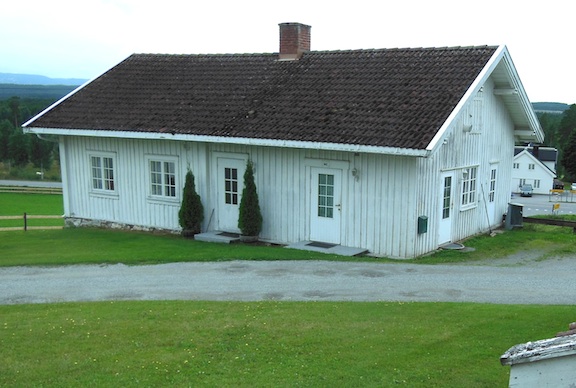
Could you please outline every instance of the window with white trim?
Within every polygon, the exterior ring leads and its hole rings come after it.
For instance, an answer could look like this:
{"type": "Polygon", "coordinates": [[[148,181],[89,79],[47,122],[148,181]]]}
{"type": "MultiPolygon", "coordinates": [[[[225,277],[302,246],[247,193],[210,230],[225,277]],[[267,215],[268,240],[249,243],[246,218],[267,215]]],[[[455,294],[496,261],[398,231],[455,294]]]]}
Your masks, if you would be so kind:
{"type": "Polygon", "coordinates": [[[540,180],[534,180],[533,188],[540,188],[540,180]]]}
{"type": "Polygon", "coordinates": [[[513,169],[519,169],[519,163],[513,163],[513,169]]]}
{"type": "Polygon", "coordinates": [[[91,188],[93,192],[108,193],[112,193],[116,191],[115,178],[115,170],[114,154],[90,154],[91,180],[91,188]]]}
{"type": "Polygon", "coordinates": [[[177,183],[176,168],[176,161],[172,159],[157,158],[151,157],[148,161],[150,181],[150,195],[154,197],[173,198],[177,198],[176,181],[177,183]]]}
{"type": "Polygon", "coordinates": [[[534,170],[535,168],[535,164],[529,164],[528,166],[529,170],[534,170]]]}
{"type": "Polygon", "coordinates": [[[462,183],[462,191],[461,204],[463,208],[468,208],[474,206],[476,203],[477,172],[477,167],[472,167],[463,170],[462,175],[463,176],[462,183]]]}

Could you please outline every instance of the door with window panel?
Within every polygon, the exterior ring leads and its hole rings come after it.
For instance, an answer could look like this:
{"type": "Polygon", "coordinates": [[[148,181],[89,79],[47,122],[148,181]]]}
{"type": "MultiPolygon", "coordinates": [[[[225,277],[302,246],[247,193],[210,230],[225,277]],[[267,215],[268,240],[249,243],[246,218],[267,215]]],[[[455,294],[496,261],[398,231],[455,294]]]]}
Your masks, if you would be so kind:
{"type": "Polygon", "coordinates": [[[486,205],[486,209],[490,226],[497,223],[496,218],[496,212],[495,208],[496,200],[497,176],[497,165],[492,165],[490,170],[490,174],[488,184],[488,191],[486,201],[487,201],[486,205]]]}
{"type": "Polygon", "coordinates": [[[229,232],[239,233],[238,225],[239,207],[243,185],[243,178],[245,170],[246,160],[220,157],[217,160],[218,171],[217,176],[217,198],[218,202],[217,207],[218,230],[229,232]]]}
{"type": "Polygon", "coordinates": [[[452,172],[447,172],[442,175],[442,183],[441,187],[442,189],[440,197],[441,198],[440,209],[440,217],[438,237],[438,241],[439,245],[446,243],[451,241],[452,219],[453,205],[454,181],[452,172]]]}
{"type": "Polygon", "coordinates": [[[341,238],[340,234],[341,222],[341,190],[342,170],[338,169],[318,168],[311,168],[310,199],[310,240],[314,241],[339,244],[341,238]]]}

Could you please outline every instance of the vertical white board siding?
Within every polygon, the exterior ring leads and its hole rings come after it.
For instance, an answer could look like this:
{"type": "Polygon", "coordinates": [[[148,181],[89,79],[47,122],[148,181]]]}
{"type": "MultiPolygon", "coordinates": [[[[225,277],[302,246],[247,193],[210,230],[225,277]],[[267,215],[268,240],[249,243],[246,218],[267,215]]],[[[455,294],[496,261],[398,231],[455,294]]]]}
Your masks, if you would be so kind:
{"type": "Polygon", "coordinates": [[[197,190],[202,197],[207,195],[206,187],[197,183],[205,181],[206,177],[203,160],[205,159],[205,146],[196,144],[167,141],[158,142],[141,140],[96,138],[70,137],[65,139],[66,149],[65,154],[69,168],[69,205],[68,216],[108,221],[154,228],[179,229],[177,213],[180,206],[185,175],[189,166],[194,171],[197,184],[197,190]],[[148,160],[149,156],[168,157],[177,157],[177,201],[154,200],[149,198],[149,173],[148,160]],[[91,192],[91,175],[89,153],[106,152],[115,153],[115,177],[116,195],[96,195],[91,192]]]}
{"type": "MultiPolygon", "coordinates": [[[[472,235],[485,231],[499,223],[501,217],[494,217],[494,225],[489,225],[486,210],[486,204],[491,166],[497,165],[498,173],[496,184],[496,194],[495,211],[499,214],[504,214],[510,197],[509,186],[514,142],[513,123],[499,97],[493,95],[493,84],[489,81],[484,86],[483,90],[470,100],[459,115],[452,123],[444,142],[427,162],[435,166],[427,170],[437,176],[442,171],[453,171],[455,184],[452,232],[452,241],[457,241],[472,235]],[[461,206],[462,180],[462,170],[471,167],[477,167],[476,205],[464,210],[461,206]],[[471,130],[464,129],[471,124],[471,130]]],[[[439,212],[434,212],[434,219],[429,221],[429,231],[431,224],[435,229],[439,219],[439,212]]],[[[432,187],[423,191],[439,192],[436,188],[432,187]]],[[[440,206],[440,198],[435,198],[436,206],[440,206]]],[[[441,184],[439,177],[435,185],[441,184]]]]}
{"type": "Polygon", "coordinates": [[[310,194],[308,190],[310,177],[307,171],[311,163],[336,163],[342,170],[341,244],[365,248],[378,255],[394,257],[413,257],[416,247],[416,218],[418,214],[417,192],[419,185],[415,158],[328,151],[288,149],[219,144],[120,139],[69,137],[62,141],[67,167],[69,216],[157,228],[179,229],[177,214],[179,209],[185,174],[190,167],[195,175],[196,189],[201,196],[205,211],[203,230],[214,230],[215,221],[210,219],[217,199],[213,183],[213,153],[249,155],[255,164],[255,176],[263,218],[262,238],[281,243],[289,243],[308,239],[310,235],[310,194]],[[177,157],[177,186],[178,200],[172,202],[149,199],[149,173],[148,160],[150,156],[177,157]],[[90,152],[109,152],[115,155],[116,192],[114,196],[94,195],[91,190],[90,152]]]}
{"type": "Polygon", "coordinates": [[[351,161],[348,173],[347,198],[346,205],[343,209],[343,220],[344,230],[343,241],[344,245],[366,248],[378,255],[393,257],[404,257],[411,254],[414,250],[414,224],[416,189],[416,177],[415,170],[416,162],[414,158],[379,155],[349,155],[351,161]],[[352,174],[353,169],[357,170],[358,180],[352,174]]]}

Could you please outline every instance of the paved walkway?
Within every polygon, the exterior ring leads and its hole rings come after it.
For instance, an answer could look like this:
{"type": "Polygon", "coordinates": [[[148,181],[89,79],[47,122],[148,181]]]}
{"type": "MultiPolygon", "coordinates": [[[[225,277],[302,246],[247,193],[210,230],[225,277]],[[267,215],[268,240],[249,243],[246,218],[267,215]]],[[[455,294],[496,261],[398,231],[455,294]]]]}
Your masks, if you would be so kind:
{"type": "Polygon", "coordinates": [[[62,182],[38,181],[31,181],[9,180],[0,180],[0,186],[15,186],[28,187],[51,188],[62,188],[62,182]]]}
{"type": "Polygon", "coordinates": [[[244,261],[197,263],[180,263],[144,266],[106,265],[82,265],[62,267],[20,267],[0,268],[0,304],[41,303],[107,300],[187,300],[248,301],[271,300],[300,301],[444,301],[513,304],[576,304],[576,259],[555,259],[539,262],[516,257],[513,261],[508,260],[496,261],[491,265],[432,265],[305,261],[256,262],[244,261]]]}

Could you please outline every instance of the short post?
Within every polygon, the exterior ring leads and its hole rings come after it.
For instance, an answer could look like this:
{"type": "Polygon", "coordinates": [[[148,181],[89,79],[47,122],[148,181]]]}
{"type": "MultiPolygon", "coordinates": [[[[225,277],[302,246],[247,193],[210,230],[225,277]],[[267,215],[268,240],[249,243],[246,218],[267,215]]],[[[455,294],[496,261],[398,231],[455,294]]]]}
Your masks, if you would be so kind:
{"type": "Polygon", "coordinates": [[[25,211],[24,213],[24,218],[23,216],[24,222],[24,231],[27,231],[27,215],[25,211]]]}

